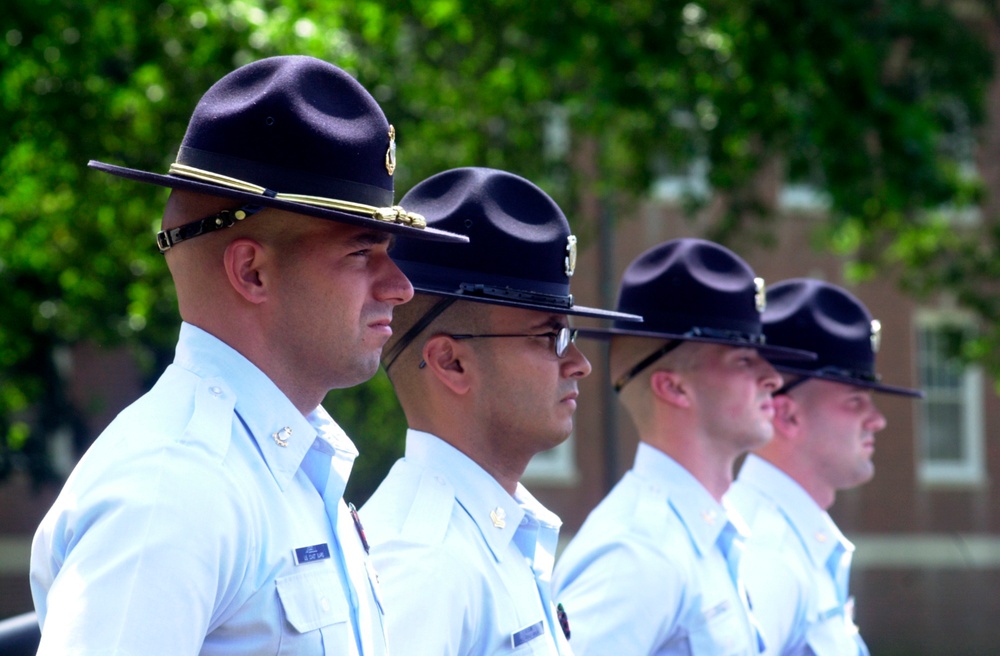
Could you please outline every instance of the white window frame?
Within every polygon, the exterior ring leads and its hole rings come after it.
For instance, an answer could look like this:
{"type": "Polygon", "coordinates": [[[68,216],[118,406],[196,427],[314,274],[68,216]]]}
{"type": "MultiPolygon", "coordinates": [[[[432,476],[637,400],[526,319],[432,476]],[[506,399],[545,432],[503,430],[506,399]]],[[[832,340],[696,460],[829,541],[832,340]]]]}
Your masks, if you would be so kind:
{"type": "MultiPolygon", "coordinates": [[[[925,458],[925,450],[927,425],[925,420],[928,403],[933,403],[935,390],[925,389],[926,398],[916,404],[915,424],[918,441],[916,452],[918,480],[923,486],[951,486],[974,487],[985,485],[987,481],[985,462],[984,435],[984,416],[983,373],[981,367],[968,365],[964,368],[960,389],[963,417],[962,452],[966,455],[961,462],[936,462],[925,458]]],[[[954,311],[938,310],[922,310],[915,315],[915,329],[917,333],[917,358],[922,357],[919,334],[923,330],[932,330],[950,326],[958,328],[972,327],[972,319],[954,311]]]]}

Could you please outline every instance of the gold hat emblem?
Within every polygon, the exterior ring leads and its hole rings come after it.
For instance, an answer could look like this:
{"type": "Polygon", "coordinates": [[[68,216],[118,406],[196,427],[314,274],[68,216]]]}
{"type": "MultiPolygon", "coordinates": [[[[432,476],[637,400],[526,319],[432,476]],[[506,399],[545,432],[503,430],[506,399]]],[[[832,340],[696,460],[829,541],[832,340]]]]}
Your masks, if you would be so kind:
{"type": "Polygon", "coordinates": [[[288,447],[288,441],[292,434],[292,429],[287,426],[272,434],[272,437],[277,445],[281,447],[288,447]]]}
{"type": "Polygon", "coordinates": [[[871,336],[870,334],[871,345],[873,353],[877,353],[879,350],[881,342],[881,331],[882,327],[880,321],[874,318],[871,322],[871,336]]]}
{"type": "Polygon", "coordinates": [[[385,158],[385,163],[386,169],[389,175],[392,176],[396,167],[396,154],[395,131],[394,127],[390,123],[388,133],[389,143],[385,158]]]}
{"type": "Polygon", "coordinates": [[[499,529],[503,529],[506,525],[505,520],[506,515],[505,510],[501,507],[497,507],[496,509],[490,512],[490,517],[492,522],[495,527],[499,529]]]}
{"type": "Polygon", "coordinates": [[[565,265],[565,273],[568,277],[572,277],[575,271],[577,259],[577,238],[573,235],[569,235],[567,238],[566,255],[564,263],[565,265]]]}
{"type": "Polygon", "coordinates": [[[756,290],[755,293],[755,302],[756,308],[759,313],[763,313],[766,308],[766,284],[764,278],[760,277],[755,277],[754,280],[756,290]]]}

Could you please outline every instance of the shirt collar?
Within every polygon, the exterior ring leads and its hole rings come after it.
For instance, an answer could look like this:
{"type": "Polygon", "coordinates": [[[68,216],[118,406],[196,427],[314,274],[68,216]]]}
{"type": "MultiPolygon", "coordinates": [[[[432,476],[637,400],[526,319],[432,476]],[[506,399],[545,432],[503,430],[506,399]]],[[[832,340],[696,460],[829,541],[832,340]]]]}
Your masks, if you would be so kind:
{"type": "Polygon", "coordinates": [[[750,454],[746,459],[739,473],[739,480],[773,502],[797,534],[814,565],[824,567],[836,544],[841,543],[847,552],[854,552],[854,546],[842,533],[832,519],[798,483],[782,470],[763,458],[750,454]]]}
{"type": "MultiPolygon", "coordinates": [[[[515,498],[506,492],[496,479],[466,455],[447,442],[429,433],[408,428],[406,439],[405,459],[423,468],[431,469],[445,476],[451,483],[456,499],[475,524],[496,560],[500,561],[526,513],[515,498]]],[[[517,493],[521,494],[523,489],[519,485],[517,493]]]]}
{"type": "Polygon", "coordinates": [[[560,518],[542,505],[519,483],[515,492],[514,499],[523,511],[524,515],[516,532],[515,542],[522,553],[532,564],[532,569],[546,580],[550,577],[554,564],[558,541],[559,530],[562,523],[560,518]]]}
{"type": "Polygon", "coordinates": [[[632,471],[640,478],[666,490],[669,503],[688,532],[699,554],[703,557],[711,550],[728,520],[733,522],[738,532],[743,535],[747,534],[744,522],[726,506],[717,502],[699,481],[686,469],[671,457],[647,443],[640,441],[632,471]]]}
{"type": "Polygon", "coordinates": [[[184,322],[181,326],[174,364],[201,377],[219,379],[234,395],[236,413],[257,446],[269,470],[283,490],[297,472],[305,455],[313,445],[336,456],[330,472],[343,479],[344,487],[358,452],[355,446],[322,406],[318,406],[306,418],[287,397],[256,365],[223,341],[194,325],[184,322]]]}

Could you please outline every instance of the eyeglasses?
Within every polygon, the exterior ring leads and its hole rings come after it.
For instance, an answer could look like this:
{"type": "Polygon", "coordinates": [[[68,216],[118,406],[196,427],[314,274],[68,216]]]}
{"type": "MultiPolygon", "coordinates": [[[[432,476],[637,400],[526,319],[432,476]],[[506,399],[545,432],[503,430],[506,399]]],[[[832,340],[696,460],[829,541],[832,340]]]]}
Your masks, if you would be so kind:
{"type": "Polygon", "coordinates": [[[578,330],[567,327],[562,327],[557,331],[535,334],[457,334],[449,335],[450,339],[461,340],[481,338],[507,338],[522,337],[547,338],[551,341],[554,353],[559,359],[563,358],[566,354],[570,345],[576,342],[578,330]]]}

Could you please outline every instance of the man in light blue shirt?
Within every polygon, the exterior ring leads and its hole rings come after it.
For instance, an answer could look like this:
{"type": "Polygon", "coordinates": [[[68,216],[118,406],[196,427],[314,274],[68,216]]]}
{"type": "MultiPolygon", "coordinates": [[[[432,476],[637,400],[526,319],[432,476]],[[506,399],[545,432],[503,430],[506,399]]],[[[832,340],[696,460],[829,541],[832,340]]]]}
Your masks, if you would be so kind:
{"type": "Polygon", "coordinates": [[[848,592],[849,569],[854,546],[846,539],[826,511],[834,504],[836,492],[863,484],[872,478],[875,436],[887,423],[873,401],[872,391],[914,397],[921,396],[920,391],[883,384],[875,372],[875,355],[881,340],[881,326],[859,300],[842,288],[819,280],[795,279],[776,284],[768,295],[768,307],[763,317],[765,333],[770,343],[814,351],[818,357],[813,363],[774,361],[787,380],[775,394],[774,439],[746,459],[727,497],[753,527],[744,562],[746,580],[756,613],[768,637],[768,655],[867,655],[868,651],[854,622],[854,603],[848,592]]]}
{"type": "Polygon", "coordinates": [[[551,598],[550,580],[561,520],[535,500],[519,482],[531,457],[564,441],[572,430],[579,380],[590,373],[590,364],[574,344],[575,332],[568,324],[568,315],[629,319],[638,318],[575,305],[569,283],[576,264],[576,241],[561,210],[541,189],[516,175],[491,169],[465,168],[443,172],[420,183],[401,200],[405,206],[426,216],[428,225],[469,234],[469,246],[398,241],[392,255],[418,291],[414,300],[396,314],[396,334],[384,351],[383,362],[408,420],[405,453],[362,510],[385,599],[390,640],[408,655],[481,656],[500,654],[569,654],[569,630],[551,598]]]}
{"type": "Polygon", "coordinates": [[[721,501],[731,482],[734,463],[739,455],[771,439],[772,394],[782,381],[765,356],[810,357],[805,353],[769,347],[761,336],[760,312],[764,309],[764,284],[738,256],[717,244],[697,239],[679,239],[658,245],[639,256],[624,272],[616,309],[642,315],[645,323],[633,327],[616,323],[612,329],[580,331],[582,335],[611,338],[610,371],[615,390],[636,426],[641,439],[633,467],[589,516],[556,564],[554,588],[573,626],[573,647],[577,656],[637,655],[755,655],[762,649],[762,638],[751,614],[740,573],[740,558],[746,533],[742,520],[721,501]]]}
{"type": "Polygon", "coordinates": [[[157,241],[175,282],[182,323],[174,361],[148,393],[120,414],[85,454],[36,532],[31,553],[31,588],[42,631],[39,654],[191,655],[342,654],[362,656],[387,654],[384,612],[359,526],[341,497],[358,451],[319,404],[330,389],[355,385],[373,376],[395,306],[412,298],[412,287],[387,254],[391,233],[457,241],[465,238],[422,227],[422,219],[393,206],[394,131],[371,96],[344,71],[310,57],[278,57],[247,64],[216,83],[200,100],[169,176],[93,162],[94,167],[119,176],[172,188],[157,241]]]}

